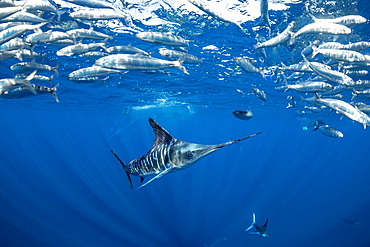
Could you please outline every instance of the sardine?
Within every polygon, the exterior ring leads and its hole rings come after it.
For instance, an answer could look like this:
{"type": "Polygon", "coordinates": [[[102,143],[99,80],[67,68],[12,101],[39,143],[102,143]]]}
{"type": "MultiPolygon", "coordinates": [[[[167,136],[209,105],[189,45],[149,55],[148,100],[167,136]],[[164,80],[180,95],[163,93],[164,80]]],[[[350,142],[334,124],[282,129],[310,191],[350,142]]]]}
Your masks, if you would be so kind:
{"type": "Polygon", "coordinates": [[[113,39],[115,37],[99,32],[95,31],[91,28],[92,29],[75,29],[67,31],[66,32],[70,37],[74,39],[74,40],[78,38],[83,39],[103,40],[113,39]]]}
{"type": "Polygon", "coordinates": [[[114,46],[106,48],[105,51],[111,54],[140,54],[148,56],[151,54],[147,52],[131,45],[126,45],[128,46],[122,45],[118,46],[114,46]]]}
{"type": "Polygon", "coordinates": [[[257,88],[252,88],[252,91],[255,96],[261,100],[265,102],[267,101],[267,96],[265,92],[257,88]]]}
{"type": "Polygon", "coordinates": [[[53,67],[49,65],[36,63],[34,60],[30,62],[24,62],[15,64],[10,67],[11,70],[16,72],[18,73],[22,73],[31,71],[35,70],[40,71],[54,71],[57,75],[58,73],[57,69],[59,66],[59,64],[54,67],[53,67]]]}
{"type": "Polygon", "coordinates": [[[336,34],[334,35],[341,34],[349,34],[353,31],[351,29],[343,25],[332,23],[329,25],[325,25],[324,26],[322,22],[316,22],[307,25],[303,27],[291,36],[290,43],[291,44],[294,42],[296,37],[303,34],[321,33],[326,34],[336,34]]]}
{"type": "Polygon", "coordinates": [[[96,77],[98,76],[116,73],[123,75],[121,74],[123,73],[119,70],[112,69],[100,67],[101,66],[91,66],[93,67],[89,67],[76,70],[70,73],[69,76],[70,79],[86,77],[96,77]]]}
{"type": "Polygon", "coordinates": [[[323,49],[313,46],[313,57],[314,57],[319,53],[329,58],[343,61],[352,62],[370,62],[370,56],[366,55],[364,55],[356,51],[348,50],[327,49],[323,49]]]}
{"type": "Polygon", "coordinates": [[[285,91],[287,91],[291,89],[296,91],[299,92],[307,93],[318,92],[325,92],[333,89],[334,87],[328,83],[324,82],[314,81],[310,81],[300,84],[288,84],[287,82],[285,87],[286,87],[285,91]]]}
{"type": "Polygon", "coordinates": [[[313,63],[309,62],[305,56],[303,56],[304,60],[315,73],[328,80],[336,83],[349,86],[355,84],[354,80],[350,77],[341,72],[328,69],[323,64],[317,63],[313,63]]]}
{"type": "Polygon", "coordinates": [[[46,24],[47,23],[40,23],[42,24],[34,25],[20,25],[12,27],[9,28],[0,32],[0,45],[5,43],[13,38],[18,36],[22,34],[27,31],[34,30],[40,30],[40,27],[46,24]]]}
{"type": "Polygon", "coordinates": [[[256,43],[258,44],[254,45],[255,49],[259,49],[269,47],[273,47],[286,43],[290,38],[293,33],[292,31],[295,27],[295,23],[293,20],[284,31],[275,37],[262,43],[256,43]]]}
{"type": "Polygon", "coordinates": [[[328,23],[329,24],[338,24],[348,26],[353,26],[353,25],[365,23],[367,21],[366,18],[363,17],[359,15],[349,15],[331,19],[321,19],[317,18],[312,15],[311,16],[315,22],[324,24],[324,25],[328,23]]]}
{"type": "Polygon", "coordinates": [[[188,41],[178,36],[169,33],[153,32],[141,32],[136,34],[136,37],[144,41],[162,45],[178,47],[188,47],[189,45],[188,41]]]}
{"type": "Polygon", "coordinates": [[[164,57],[168,59],[173,61],[181,59],[182,62],[186,64],[197,64],[202,63],[202,60],[195,56],[187,53],[175,50],[172,50],[164,48],[160,48],[159,50],[159,54],[164,57]]]}
{"type": "Polygon", "coordinates": [[[0,79],[0,95],[8,94],[9,92],[10,91],[21,86],[25,86],[28,90],[35,94],[36,94],[36,91],[30,86],[30,82],[33,78],[35,75],[37,71],[35,70],[25,79],[16,79],[12,78],[0,79]]]}
{"type": "Polygon", "coordinates": [[[241,57],[233,57],[234,60],[245,72],[250,73],[260,73],[263,78],[266,79],[265,75],[264,74],[264,69],[262,68],[258,68],[253,65],[247,58],[241,57]]]}
{"type": "Polygon", "coordinates": [[[363,125],[364,129],[365,128],[370,125],[370,117],[364,113],[348,103],[344,101],[336,99],[328,98],[320,98],[316,92],[315,94],[316,98],[315,103],[316,103],[327,106],[333,110],[338,112],[359,123],[363,125]]]}
{"type": "Polygon", "coordinates": [[[61,49],[56,52],[56,55],[61,56],[73,56],[82,54],[96,49],[99,47],[105,49],[105,43],[93,43],[85,44],[79,43],[79,44],[68,46],[61,49]]]}
{"type": "Polygon", "coordinates": [[[181,63],[181,60],[177,61],[169,61],[155,58],[148,56],[143,55],[123,54],[118,54],[114,55],[110,55],[96,60],[95,65],[107,68],[119,69],[128,70],[145,70],[162,69],[172,67],[176,67],[185,73],[188,74],[188,73],[181,63]]]}

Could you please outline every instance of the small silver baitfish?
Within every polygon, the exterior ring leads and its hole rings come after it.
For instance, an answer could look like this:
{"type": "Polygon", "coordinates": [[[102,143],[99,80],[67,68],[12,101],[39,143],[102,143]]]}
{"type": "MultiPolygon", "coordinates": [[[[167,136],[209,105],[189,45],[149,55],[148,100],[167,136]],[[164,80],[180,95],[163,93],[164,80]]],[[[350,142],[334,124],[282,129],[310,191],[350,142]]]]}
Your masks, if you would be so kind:
{"type": "Polygon", "coordinates": [[[265,80],[266,78],[264,74],[264,69],[262,68],[258,68],[253,65],[247,58],[243,57],[233,57],[234,60],[245,72],[250,73],[257,73],[261,74],[261,75],[265,80]]]}
{"type": "Polygon", "coordinates": [[[252,91],[256,97],[265,102],[267,101],[267,96],[265,92],[257,88],[252,88],[252,91]]]}
{"type": "Polygon", "coordinates": [[[160,48],[159,50],[159,54],[164,57],[168,59],[173,61],[177,60],[181,60],[183,63],[188,64],[197,64],[202,63],[202,60],[195,56],[187,53],[175,50],[172,50],[164,48],[160,48]]]}
{"type": "Polygon", "coordinates": [[[168,33],[154,32],[141,32],[136,34],[136,37],[144,41],[162,45],[178,47],[187,47],[189,46],[189,42],[181,37],[168,33]]]}
{"type": "Polygon", "coordinates": [[[295,27],[295,23],[293,20],[284,31],[275,37],[262,43],[256,43],[258,44],[254,45],[255,49],[259,49],[269,47],[274,47],[285,43],[289,41],[292,34],[294,33],[292,31],[295,27]]]}
{"type": "Polygon", "coordinates": [[[325,92],[334,89],[334,87],[330,84],[325,82],[315,81],[308,81],[308,82],[297,84],[290,84],[286,83],[285,88],[286,88],[285,91],[287,91],[291,89],[296,91],[299,92],[307,93],[318,92],[325,92]]]}
{"type": "Polygon", "coordinates": [[[313,126],[313,131],[317,131],[318,130],[325,135],[334,138],[340,138],[344,137],[343,133],[338,130],[333,128],[328,125],[323,125],[325,124],[321,121],[315,121],[314,125],[313,126]]]}
{"type": "Polygon", "coordinates": [[[30,86],[30,82],[34,77],[37,71],[35,70],[34,72],[29,75],[26,79],[18,79],[10,78],[0,79],[0,95],[8,94],[9,92],[10,91],[21,86],[23,86],[33,93],[36,94],[36,92],[34,88],[30,86]]]}
{"type": "Polygon", "coordinates": [[[324,26],[322,22],[317,22],[306,25],[297,31],[297,32],[292,35],[290,40],[290,44],[294,43],[295,39],[300,35],[305,34],[319,33],[328,34],[351,34],[352,30],[349,28],[343,25],[332,23],[329,25],[325,25],[324,26]]]}
{"type": "Polygon", "coordinates": [[[95,65],[107,68],[119,69],[128,70],[154,70],[167,68],[172,67],[176,67],[188,75],[186,68],[182,66],[181,61],[171,61],[160,59],[155,58],[148,56],[137,54],[116,54],[100,58],[100,59],[96,60],[95,65]]]}
{"type": "Polygon", "coordinates": [[[354,80],[350,77],[341,72],[329,69],[324,65],[319,63],[313,63],[309,62],[307,58],[304,55],[303,57],[305,61],[314,72],[320,76],[330,81],[340,84],[349,86],[355,84],[354,80]]]}
{"type": "Polygon", "coordinates": [[[79,43],[79,44],[68,46],[61,49],[56,52],[56,55],[61,56],[73,56],[82,54],[96,49],[99,47],[105,49],[105,43],[93,43],[85,44],[79,43]]]}
{"type": "Polygon", "coordinates": [[[69,79],[81,78],[85,77],[89,78],[90,77],[95,77],[110,74],[117,73],[122,75],[122,72],[119,70],[112,69],[100,67],[101,66],[91,66],[93,67],[89,67],[80,69],[74,71],[69,74],[69,79]]]}

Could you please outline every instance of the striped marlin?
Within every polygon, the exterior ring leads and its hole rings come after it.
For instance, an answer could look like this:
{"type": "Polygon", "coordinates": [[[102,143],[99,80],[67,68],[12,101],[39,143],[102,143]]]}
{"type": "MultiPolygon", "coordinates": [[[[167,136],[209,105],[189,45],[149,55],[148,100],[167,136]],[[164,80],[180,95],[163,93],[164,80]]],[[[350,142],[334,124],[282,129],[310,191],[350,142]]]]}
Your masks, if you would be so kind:
{"type": "Polygon", "coordinates": [[[144,155],[132,161],[125,165],[115,152],[112,149],[111,152],[121,164],[128,178],[131,189],[133,188],[130,175],[140,176],[142,182],[144,181],[144,177],[155,175],[151,179],[136,189],[138,189],[145,186],[156,179],[157,179],[168,173],[178,171],[189,167],[202,158],[215,151],[221,148],[238,142],[260,134],[261,132],[239,139],[221,144],[213,145],[205,145],[186,142],[172,137],[167,131],[151,118],[149,118],[149,122],[155,134],[155,139],[152,148],[144,155]]]}

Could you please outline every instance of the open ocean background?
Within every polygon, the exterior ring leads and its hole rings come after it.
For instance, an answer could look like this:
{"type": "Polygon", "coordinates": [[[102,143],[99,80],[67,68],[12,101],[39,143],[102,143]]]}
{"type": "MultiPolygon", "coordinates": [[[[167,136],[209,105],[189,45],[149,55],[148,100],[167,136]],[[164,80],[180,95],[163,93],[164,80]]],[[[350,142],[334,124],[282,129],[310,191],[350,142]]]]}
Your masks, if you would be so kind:
{"type": "MultiPolygon", "coordinates": [[[[115,36],[110,45],[131,45],[147,51],[155,51],[161,46],[144,42],[134,37],[138,28],[147,31],[172,32],[190,41],[189,53],[203,59],[203,64],[185,66],[191,75],[187,75],[175,68],[165,69],[169,73],[130,71],[121,76],[113,75],[102,82],[79,84],[68,80],[68,74],[77,69],[93,65],[95,60],[78,57],[57,57],[54,52],[61,48],[44,45],[37,45],[34,51],[47,53],[44,58],[36,61],[54,66],[59,64],[59,74],[53,78],[53,85],[59,84],[58,92],[59,104],[48,94],[38,95],[17,99],[0,99],[1,122],[0,155],[0,246],[190,246],[317,247],[370,247],[370,129],[326,109],[319,113],[296,114],[296,110],[304,110],[300,95],[307,97],[313,96],[277,90],[278,85],[272,67],[301,61],[300,50],[321,35],[301,35],[294,45],[266,49],[268,55],[266,60],[252,47],[257,42],[255,37],[269,39],[265,24],[259,20],[259,1],[206,1],[211,5],[224,10],[237,13],[245,28],[252,28],[256,34],[252,36],[245,34],[235,25],[222,22],[206,15],[186,1],[131,1],[123,3],[133,20],[132,27],[116,20],[93,23],[94,29],[115,36]],[[261,135],[222,149],[206,157],[188,169],[166,175],[139,190],[131,190],[123,169],[109,150],[113,148],[126,164],[146,153],[152,145],[154,134],[148,122],[150,116],[176,138],[190,142],[204,144],[218,144],[262,131],[261,135]],[[239,56],[247,56],[257,65],[266,69],[266,81],[258,74],[249,74],[241,70],[232,59],[239,56]],[[331,138],[306,127],[318,118],[344,133],[344,138],[331,138]],[[257,237],[244,231],[252,222],[252,213],[256,214],[257,224],[262,225],[268,217],[268,238],[257,237]],[[254,117],[246,122],[232,116],[233,110],[253,110],[254,117]],[[263,102],[254,96],[251,89],[255,87],[265,91],[269,100],[263,102]],[[296,108],[286,108],[289,94],[297,99],[296,108]],[[347,223],[342,218],[357,222],[359,226],[347,223]]],[[[299,28],[311,22],[308,11],[316,16],[330,18],[357,13],[370,21],[370,2],[366,0],[354,1],[317,1],[270,1],[270,18],[272,22],[272,37],[284,30],[290,21],[296,20],[299,28]]],[[[343,42],[370,41],[369,22],[352,27],[353,34],[338,39],[343,42]]],[[[55,1],[66,13],[61,16],[61,23],[88,28],[90,24],[75,21],[67,15],[71,6],[61,1],[55,1]]],[[[21,61],[14,58],[0,62],[0,78],[9,78],[15,75],[8,67],[21,61]]],[[[139,178],[132,177],[135,187],[139,187],[139,178]]],[[[351,92],[344,92],[346,101],[350,101],[351,92]]],[[[357,99],[369,105],[370,99],[357,99]]],[[[51,25],[61,25],[54,20],[51,25]]],[[[152,56],[162,58],[156,52],[152,56]]],[[[326,40],[336,38],[328,35],[326,40]]],[[[370,55],[369,49],[362,53],[370,55]]]]}

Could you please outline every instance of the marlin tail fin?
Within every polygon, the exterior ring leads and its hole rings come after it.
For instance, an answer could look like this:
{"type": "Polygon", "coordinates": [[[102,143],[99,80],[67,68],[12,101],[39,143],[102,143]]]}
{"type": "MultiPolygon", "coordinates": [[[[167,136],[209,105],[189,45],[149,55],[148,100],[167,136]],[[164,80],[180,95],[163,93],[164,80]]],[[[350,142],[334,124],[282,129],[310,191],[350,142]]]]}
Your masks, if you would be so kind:
{"type": "Polygon", "coordinates": [[[130,188],[133,189],[132,181],[130,175],[126,170],[126,168],[125,170],[126,166],[118,156],[113,150],[110,150],[111,154],[112,153],[122,166],[122,167],[126,173],[127,176],[130,184],[130,188]]]}

